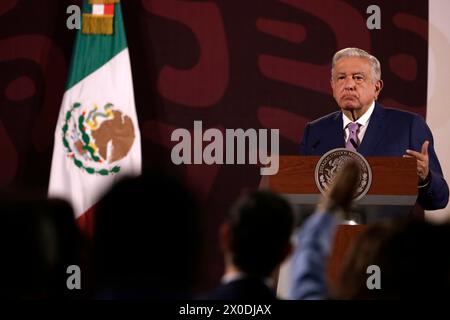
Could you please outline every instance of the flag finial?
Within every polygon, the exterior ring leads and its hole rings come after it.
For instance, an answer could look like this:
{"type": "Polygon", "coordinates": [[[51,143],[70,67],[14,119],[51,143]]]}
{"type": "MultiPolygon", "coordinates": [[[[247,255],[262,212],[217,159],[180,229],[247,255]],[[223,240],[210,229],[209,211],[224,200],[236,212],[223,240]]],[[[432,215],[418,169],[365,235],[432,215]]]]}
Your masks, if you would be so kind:
{"type": "Polygon", "coordinates": [[[113,35],[114,9],[114,5],[120,1],[118,0],[89,0],[89,2],[92,6],[92,13],[83,13],[82,34],[101,35],[113,35]]]}

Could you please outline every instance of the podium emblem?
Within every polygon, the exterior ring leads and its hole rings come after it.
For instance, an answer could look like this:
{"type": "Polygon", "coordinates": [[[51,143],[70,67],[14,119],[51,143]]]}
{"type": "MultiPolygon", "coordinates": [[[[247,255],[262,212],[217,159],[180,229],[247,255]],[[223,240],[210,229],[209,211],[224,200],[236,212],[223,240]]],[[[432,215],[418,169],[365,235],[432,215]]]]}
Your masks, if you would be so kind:
{"type": "Polygon", "coordinates": [[[360,171],[360,175],[358,185],[354,195],[354,199],[357,200],[361,199],[369,191],[372,181],[372,171],[366,159],[359,153],[343,148],[337,148],[330,151],[323,155],[317,163],[315,169],[315,179],[316,185],[322,194],[325,194],[329,188],[338,172],[341,170],[348,161],[354,161],[359,165],[360,171]]]}

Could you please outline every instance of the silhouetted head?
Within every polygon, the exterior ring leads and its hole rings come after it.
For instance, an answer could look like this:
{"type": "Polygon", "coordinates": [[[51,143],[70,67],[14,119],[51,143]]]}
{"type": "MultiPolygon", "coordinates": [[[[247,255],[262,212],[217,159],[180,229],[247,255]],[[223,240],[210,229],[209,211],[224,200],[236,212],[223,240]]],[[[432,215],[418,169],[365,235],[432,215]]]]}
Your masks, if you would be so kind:
{"type": "Polygon", "coordinates": [[[10,297],[28,299],[66,298],[82,296],[83,292],[67,290],[66,281],[68,276],[66,272],[68,266],[77,265],[81,267],[82,239],[76,226],[72,208],[67,202],[60,200],[34,199],[12,199],[8,201],[2,201],[0,208],[3,229],[0,233],[0,251],[3,259],[0,265],[0,273],[2,277],[0,295],[10,297]]]}
{"type": "Polygon", "coordinates": [[[161,172],[152,171],[133,178],[125,178],[112,187],[99,203],[95,215],[95,223],[93,243],[93,259],[95,264],[97,288],[106,288],[145,291],[145,295],[163,298],[165,294],[170,295],[186,291],[192,286],[197,260],[200,230],[197,204],[192,194],[180,181],[161,172]]]}
{"type": "Polygon", "coordinates": [[[337,298],[346,299],[352,299],[359,298],[363,299],[365,294],[370,292],[366,285],[366,281],[370,275],[367,272],[367,267],[374,264],[381,249],[382,243],[386,241],[388,236],[391,231],[391,224],[379,222],[369,225],[357,238],[351,245],[342,265],[339,282],[332,295],[337,298]]]}
{"type": "Polygon", "coordinates": [[[422,220],[415,219],[397,220],[391,225],[369,227],[360,239],[351,254],[351,258],[344,271],[339,298],[352,299],[388,299],[411,298],[450,298],[450,258],[447,252],[450,241],[450,225],[435,225],[422,220]],[[369,265],[379,266],[381,285],[381,289],[368,290],[366,282],[371,274],[366,272],[369,265]]]}
{"type": "Polygon", "coordinates": [[[268,191],[257,191],[243,197],[234,205],[230,211],[229,218],[222,228],[222,245],[226,253],[230,255],[234,265],[246,274],[261,277],[268,277],[290,252],[291,250],[290,238],[293,230],[294,220],[292,209],[288,202],[280,196],[268,191]]]}

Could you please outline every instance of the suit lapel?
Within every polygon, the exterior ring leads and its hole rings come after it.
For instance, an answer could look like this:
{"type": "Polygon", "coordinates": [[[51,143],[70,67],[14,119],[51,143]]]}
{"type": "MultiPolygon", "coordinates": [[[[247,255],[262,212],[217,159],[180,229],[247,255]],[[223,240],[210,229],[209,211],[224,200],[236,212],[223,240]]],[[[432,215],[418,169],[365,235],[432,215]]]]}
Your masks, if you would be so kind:
{"type": "Polygon", "coordinates": [[[382,121],[385,116],[385,111],[383,107],[377,103],[375,103],[375,108],[370,118],[369,124],[364,136],[363,140],[357,151],[365,156],[371,156],[375,150],[375,148],[380,141],[383,135],[385,124],[386,126],[386,121],[382,121]]]}
{"type": "Polygon", "coordinates": [[[338,112],[335,116],[329,127],[327,129],[327,135],[326,133],[327,140],[323,141],[322,150],[322,154],[332,149],[339,148],[345,148],[344,132],[343,127],[342,112],[338,112]]]}

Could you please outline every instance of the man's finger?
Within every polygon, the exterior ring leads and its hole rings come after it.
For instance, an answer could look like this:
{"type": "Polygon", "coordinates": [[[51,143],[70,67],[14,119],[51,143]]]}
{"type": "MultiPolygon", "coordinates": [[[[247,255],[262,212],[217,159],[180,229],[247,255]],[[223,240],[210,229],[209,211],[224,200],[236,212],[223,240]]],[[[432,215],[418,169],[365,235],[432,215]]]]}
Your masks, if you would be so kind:
{"type": "Polygon", "coordinates": [[[422,153],[412,150],[407,149],[406,152],[409,155],[416,158],[417,159],[423,160],[425,159],[425,155],[422,154],[422,153]]]}
{"type": "Polygon", "coordinates": [[[427,154],[428,156],[428,150],[429,142],[427,139],[423,144],[421,149],[421,153],[426,156],[427,154]]]}

